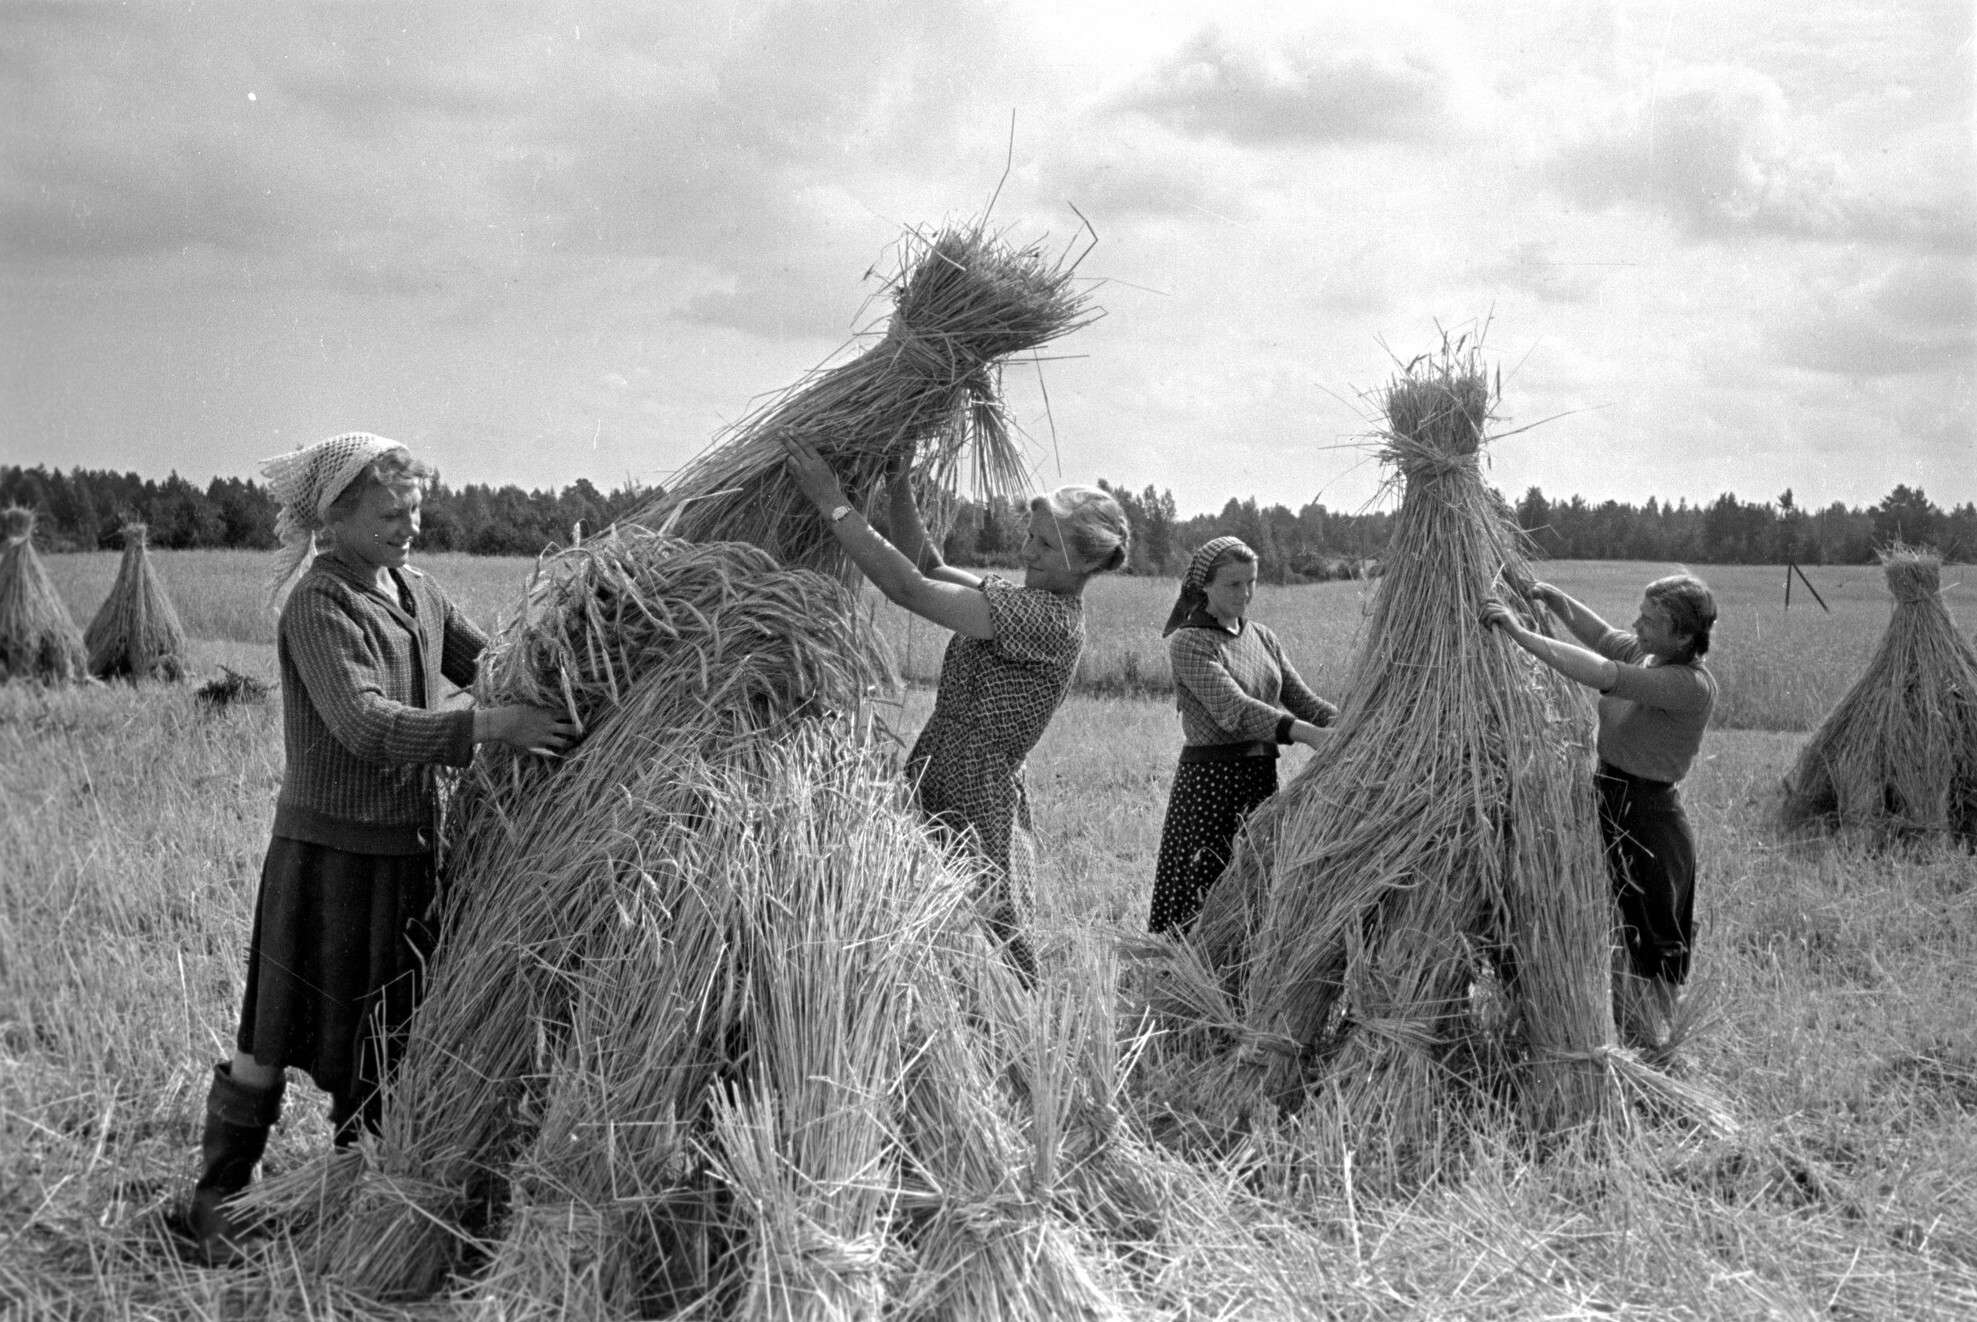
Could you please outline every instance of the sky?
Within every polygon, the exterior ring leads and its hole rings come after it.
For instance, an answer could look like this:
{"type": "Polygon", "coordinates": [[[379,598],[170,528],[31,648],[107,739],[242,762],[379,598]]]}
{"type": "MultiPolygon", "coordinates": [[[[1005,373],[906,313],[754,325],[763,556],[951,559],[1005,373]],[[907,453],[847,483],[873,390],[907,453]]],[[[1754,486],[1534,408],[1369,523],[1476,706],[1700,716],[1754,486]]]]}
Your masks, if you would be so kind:
{"type": "Polygon", "coordinates": [[[820,365],[847,360],[885,320],[880,288],[910,235],[987,217],[1011,241],[1075,253],[1100,319],[1004,374],[1038,487],[1097,480],[1171,492],[1184,517],[1239,499],[1351,511],[1393,504],[1369,441],[1380,386],[1446,334],[1478,340],[1502,387],[1487,479],[1511,495],[1704,502],[1720,496],[1866,507],[1904,483],[1946,508],[1977,498],[1977,143],[1972,4],[1923,0],[1512,0],[1270,5],[1229,0],[874,0],[870,3],[39,3],[5,0],[0,33],[0,462],[248,478],[262,458],[343,430],[370,430],[404,442],[454,484],[661,484],[728,426],[820,365]]]}

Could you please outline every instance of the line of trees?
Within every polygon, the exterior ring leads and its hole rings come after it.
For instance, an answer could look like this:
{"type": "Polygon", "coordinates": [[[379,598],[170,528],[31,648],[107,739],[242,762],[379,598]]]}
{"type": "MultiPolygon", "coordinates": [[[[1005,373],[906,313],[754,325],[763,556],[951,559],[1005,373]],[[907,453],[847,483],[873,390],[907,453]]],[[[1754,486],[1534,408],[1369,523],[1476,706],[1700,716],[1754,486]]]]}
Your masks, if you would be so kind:
{"type": "MultiPolygon", "coordinates": [[[[1744,502],[1728,492],[1707,505],[1664,504],[1651,497],[1642,507],[1609,500],[1595,505],[1579,497],[1553,502],[1534,486],[1505,510],[1529,536],[1538,557],[1706,564],[1752,563],[1868,564],[1879,547],[1898,541],[1931,545],[1949,559],[1977,560],[1977,503],[1941,510],[1920,489],[1899,485],[1872,508],[1856,509],[1837,502],[1815,512],[1802,509],[1789,488],[1773,502],[1744,502]]],[[[1133,527],[1132,573],[1178,574],[1192,548],[1214,535],[1235,534],[1257,549],[1262,578],[1278,583],[1356,576],[1376,562],[1389,537],[1392,514],[1335,512],[1314,501],[1297,510],[1232,498],[1216,514],[1179,518],[1171,495],[1148,487],[1141,493],[1105,486],[1121,502],[1133,527]]],[[[1007,563],[1022,542],[1028,510],[1018,503],[996,502],[986,507],[965,505],[946,546],[955,563],[1007,563]]]]}
{"type": "MultiPolygon", "coordinates": [[[[1876,505],[1860,510],[1837,502],[1814,512],[1801,508],[1789,488],[1773,501],[1752,503],[1727,493],[1704,505],[1549,499],[1535,486],[1506,510],[1530,536],[1538,555],[1552,558],[1649,560],[1663,562],[1853,564],[1869,562],[1878,547],[1897,540],[1933,546],[1950,559],[1977,559],[1977,504],[1941,510],[1919,489],[1898,485],[1876,505]]],[[[131,473],[0,466],[0,502],[34,509],[40,544],[50,551],[114,547],[122,523],[146,522],[151,546],[170,548],[273,548],[275,507],[266,490],[250,480],[215,477],[203,490],[174,473],[161,481],[131,473]]],[[[1138,492],[1100,482],[1124,507],[1133,530],[1131,573],[1175,575],[1194,546],[1214,535],[1236,534],[1258,550],[1264,578],[1278,583],[1356,576],[1376,562],[1390,532],[1390,512],[1338,512],[1313,501],[1298,509],[1231,498],[1218,513],[1180,517],[1171,493],[1149,486],[1138,492]]],[[[435,483],[424,502],[423,548],[491,555],[533,555],[550,543],[567,544],[574,528],[601,529],[659,494],[635,485],[604,492],[582,479],[558,491],[435,483]]],[[[1028,527],[1025,501],[961,502],[944,547],[948,560],[958,564],[1012,564],[1028,527]]]]}
{"type": "MultiPolygon", "coordinates": [[[[118,547],[118,529],[131,520],[147,524],[149,545],[169,549],[218,548],[273,549],[276,505],[264,487],[250,480],[215,477],[203,490],[174,473],[160,482],[128,473],[0,467],[0,505],[20,505],[36,511],[37,544],[54,551],[118,547]]],[[[436,480],[423,502],[421,544],[425,549],[488,555],[534,555],[550,543],[567,544],[576,525],[595,532],[656,495],[654,490],[633,485],[602,493],[585,478],[557,492],[472,484],[456,488],[436,480]]]]}

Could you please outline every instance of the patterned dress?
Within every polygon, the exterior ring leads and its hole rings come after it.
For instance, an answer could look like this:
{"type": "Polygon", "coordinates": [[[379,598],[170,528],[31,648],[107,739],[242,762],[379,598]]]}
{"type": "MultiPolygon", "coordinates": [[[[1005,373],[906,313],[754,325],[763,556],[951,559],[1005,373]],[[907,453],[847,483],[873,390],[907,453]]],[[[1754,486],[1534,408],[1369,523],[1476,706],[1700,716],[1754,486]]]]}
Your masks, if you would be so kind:
{"type": "Polygon", "coordinates": [[[1034,977],[1034,960],[1020,932],[1033,896],[1031,824],[1023,764],[1066,695],[1085,636],[1081,597],[1019,587],[991,574],[981,583],[994,631],[988,640],[955,634],[944,655],[934,710],[911,750],[907,764],[921,811],[989,865],[987,921],[1020,970],[1034,977]]]}

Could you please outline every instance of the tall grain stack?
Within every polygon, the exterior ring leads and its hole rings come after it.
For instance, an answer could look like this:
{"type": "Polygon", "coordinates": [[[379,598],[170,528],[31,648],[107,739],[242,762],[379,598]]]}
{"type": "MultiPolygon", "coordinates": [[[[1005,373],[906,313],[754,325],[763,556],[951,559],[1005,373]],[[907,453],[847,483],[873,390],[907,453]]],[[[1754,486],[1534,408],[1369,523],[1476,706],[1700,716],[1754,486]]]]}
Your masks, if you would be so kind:
{"type": "Polygon", "coordinates": [[[1940,594],[1940,556],[1927,548],[1894,543],[1879,554],[1894,604],[1887,628],[1865,670],[1804,745],[1785,784],[1780,816],[1788,827],[1819,825],[1855,832],[1878,842],[1920,838],[1977,840],[1977,646],[1960,634],[1940,594]]]}
{"type": "Polygon", "coordinates": [[[100,678],[153,679],[177,681],[187,672],[187,641],[179,617],[147,554],[147,525],[133,521],[122,528],[123,551],[118,573],[108,595],[84,633],[90,673],[100,678]]]}
{"type": "Polygon", "coordinates": [[[1397,1173],[1428,1170],[1474,1126],[1514,1117],[1541,1134],[1604,1124],[1620,1113],[1612,1064],[1610,901],[1589,778],[1594,725],[1585,693],[1477,623],[1485,602],[1499,597],[1536,616],[1521,536],[1478,470],[1495,397],[1475,351],[1455,344],[1411,364],[1384,390],[1381,450],[1404,494],[1335,737],[1298,777],[1253,817],[1229,872],[1210,894],[1192,945],[1232,994],[1241,1020],[1238,1059],[1283,1106],[1320,1094],[1370,1164],[1379,1153],[1397,1173]]]}
{"type": "Polygon", "coordinates": [[[784,475],[780,436],[793,428],[821,437],[852,491],[866,495],[899,456],[914,455],[937,488],[971,465],[1009,479],[989,357],[1068,328],[1055,276],[1028,288],[1055,302],[1016,336],[963,335],[1020,321],[1020,300],[985,311],[979,292],[1041,267],[973,230],[931,244],[897,290],[902,325],[854,363],[801,384],[701,459],[643,519],[545,559],[518,614],[483,660],[477,700],[564,708],[585,732],[575,751],[555,765],[491,749],[461,787],[447,830],[449,897],[443,938],[385,1101],[382,1129],[358,1161],[330,1158],[257,1194],[295,1223],[298,1252],[371,1297],[419,1299],[463,1278],[491,1312],[854,1318],[902,1309],[942,1316],[1116,1317],[1108,1274],[1056,1208],[1050,1153],[1083,1111],[1059,1104],[1039,1123],[1008,1089],[1036,1004],[992,950],[974,908],[974,866],[930,838],[867,724],[866,699],[889,676],[882,646],[838,577],[844,561],[784,475]]]}
{"type": "Polygon", "coordinates": [[[34,514],[25,508],[12,506],[0,511],[0,625],[0,679],[27,679],[57,684],[74,682],[87,677],[87,654],[81,634],[33,546],[34,514]]]}
{"type": "Polygon", "coordinates": [[[459,1274],[506,1316],[579,1292],[604,1316],[636,1316],[711,1309],[727,1316],[873,1317],[890,1298],[959,1299],[948,1315],[973,1315],[971,1299],[1021,1300],[1023,1316],[1111,1316],[1100,1274],[1028,1171],[1034,1139],[997,1086],[1026,1003],[972,912],[973,875],[929,838],[854,716],[877,672],[876,645],[838,583],[739,543],[688,543],[643,529],[623,529],[546,561],[526,615],[487,658],[481,698],[566,704],[588,733],[559,767],[499,754],[464,786],[455,822],[448,926],[386,1103],[382,1132],[355,1173],[325,1163],[260,1195],[290,1215],[314,1218],[301,1250],[323,1270],[373,1298],[421,1299],[459,1274]]]}

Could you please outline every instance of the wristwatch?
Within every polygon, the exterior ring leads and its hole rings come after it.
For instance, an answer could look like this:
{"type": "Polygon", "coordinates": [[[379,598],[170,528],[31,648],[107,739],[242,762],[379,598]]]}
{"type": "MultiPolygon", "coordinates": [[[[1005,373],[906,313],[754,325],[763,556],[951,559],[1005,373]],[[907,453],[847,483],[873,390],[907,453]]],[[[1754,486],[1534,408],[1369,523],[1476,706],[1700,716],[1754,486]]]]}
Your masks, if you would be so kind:
{"type": "Polygon", "coordinates": [[[854,508],[847,504],[839,504],[830,510],[827,516],[827,520],[830,524],[835,525],[855,512],[854,508]]]}

